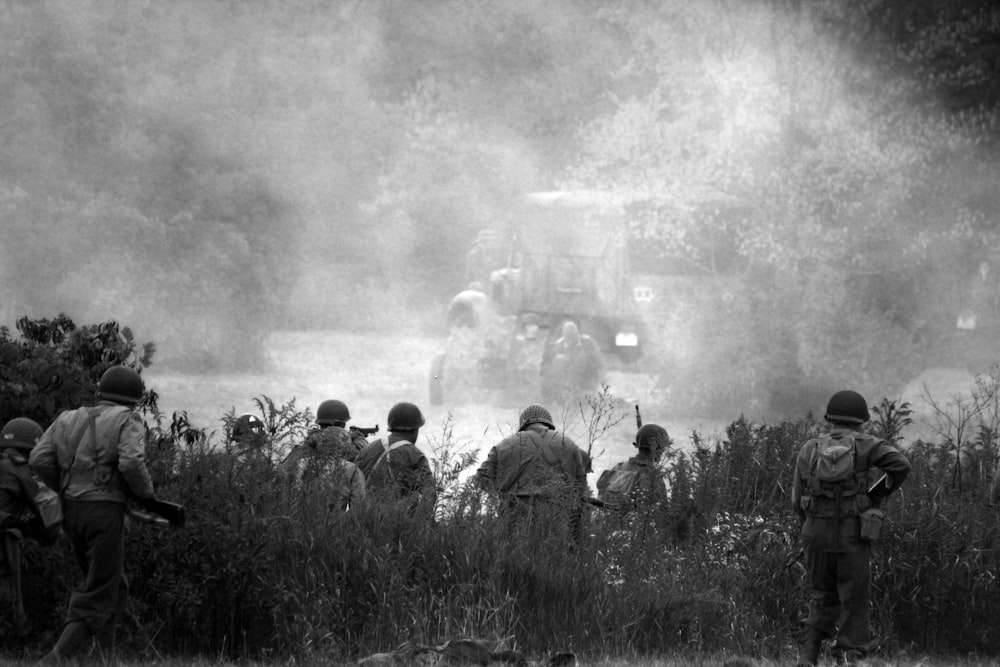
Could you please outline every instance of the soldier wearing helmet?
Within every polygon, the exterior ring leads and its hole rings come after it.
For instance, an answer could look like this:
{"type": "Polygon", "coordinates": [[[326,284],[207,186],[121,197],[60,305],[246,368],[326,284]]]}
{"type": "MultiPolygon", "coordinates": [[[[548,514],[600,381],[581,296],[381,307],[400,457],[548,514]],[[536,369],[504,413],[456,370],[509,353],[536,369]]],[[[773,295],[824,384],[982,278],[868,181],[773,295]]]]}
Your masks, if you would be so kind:
{"type": "Polygon", "coordinates": [[[866,400],[855,391],[845,390],[833,394],[828,403],[824,419],[830,424],[829,433],[806,442],[799,451],[795,465],[791,497],[793,508],[803,521],[802,530],[806,566],[812,589],[806,626],[806,636],[800,655],[800,665],[816,665],[824,640],[831,639],[839,662],[863,655],[872,647],[870,623],[870,549],[877,532],[871,528],[881,523],[881,505],[887,495],[906,479],[910,469],[909,461],[892,445],[861,430],[870,417],[866,400]],[[886,474],[885,493],[869,495],[876,467],[886,474]]]}
{"type": "Polygon", "coordinates": [[[266,426],[263,420],[258,416],[251,413],[243,413],[232,421],[229,440],[233,448],[232,453],[239,462],[247,462],[264,463],[268,462],[268,453],[267,448],[268,440],[266,426]]]}
{"type": "Polygon", "coordinates": [[[458,327],[477,328],[491,318],[489,312],[490,304],[481,282],[474,281],[466,288],[454,296],[449,304],[447,312],[447,321],[449,328],[458,327]]]}
{"type": "Polygon", "coordinates": [[[30,419],[21,417],[13,419],[6,423],[0,431],[0,619],[12,614],[16,625],[26,622],[20,578],[24,537],[33,538],[44,544],[53,544],[58,536],[58,524],[46,525],[42,518],[43,510],[36,499],[39,497],[39,484],[32,476],[28,465],[29,453],[44,432],[37,423],[30,419]]]}
{"type": "Polygon", "coordinates": [[[21,417],[10,420],[0,431],[0,530],[16,529],[23,534],[49,541],[55,537],[54,533],[47,535],[40,518],[41,512],[35,501],[39,490],[38,482],[33,478],[28,463],[30,453],[43,433],[42,428],[34,421],[28,418],[21,417]]]}
{"type": "MultiPolygon", "coordinates": [[[[354,462],[357,455],[363,447],[358,447],[350,432],[344,428],[351,415],[347,407],[342,401],[330,399],[322,402],[318,407],[316,422],[318,427],[309,433],[303,443],[294,447],[282,465],[303,492],[318,491],[329,498],[337,498],[329,505],[347,509],[363,501],[366,495],[366,485],[364,476],[354,462]]],[[[364,441],[363,435],[358,434],[359,438],[364,441]]]]}
{"type": "Polygon", "coordinates": [[[379,500],[391,502],[402,501],[410,515],[428,519],[432,517],[437,497],[436,485],[428,459],[416,445],[420,430],[426,422],[419,408],[413,403],[401,402],[394,405],[388,413],[387,422],[389,434],[385,440],[376,439],[358,454],[356,462],[364,475],[371,495],[379,500]]]}
{"type": "Polygon", "coordinates": [[[620,517],[636,525],[651,525],[664,531],[666,527],[668,503],[667,486],[663,472],[658,466],[663,454],[667,453],[672,443],[666,429],[656,424],[645,424],[637,431],[633,444],[638,450],[637,455],[603,472],[597,482],[599,498],[611,508],[620,512],[620,517]]]}
{"type": "Polygon", "coordinates": [[[556,430],[551,413],[543,406],[535,404],[525,407],[519,415],[517,432],[505,438],[491,449],[486,460],[475,473],[474,481],[484,490],[497,494],[499,501],[498,509],[509,522],[509,527],[513,529],[521,525],[531,525],[541,514],[567,528],[574,539],[578,537],[584,497],[588,495],[587,480],[587,466],[584,453],[568,436],[556,430]]]}
{"type": "Polygon", "coordinates": [[[368,445],[364,435],[357,431],[347,429],[347,423],[351,418],[349,410],[345,403],[339,400],[331,399],[322,402],[317,409],[316,422],[319,428],[311,433],[304,444],[314,448],[334,447],[338,448],[341,457],[352,462],[356,459],[358,453],[368,445]],[[318,440],[314,443],[309,439],[314,437],[318,440]]]}
{"type": "Polygon", "coordinates": [[[543,394],[548,400],[562,401],[576,394],[596,391],[605,379],[605,360],[595,340],[586,334],[581,333],[576,323],[567,320],[562,326],[560,338],[556,339],[543,361],[543,394]]]}
{"type": "Polygon", "coordinates": [[[153,498],[154,491],[150,475],[145,463],[145,424],[133,408],[142,399],[144,388],[139,373],[127,366],[113,366],[104,372],[98,384],[98,403],[94,406],[63,412],[44,433],[30,454],[29,465],[38,477],[50,488],[59,492],[63,501],[63,529],[70,541],[86,579],[71,595],[65,626],[47,659],[53,662],[69,661],[94,638],[105,656],[109,656],[114,646],[116,626],[126,606],[128,587],[124,574],[124,530],[125,504],[128,497],[153,498]]]}

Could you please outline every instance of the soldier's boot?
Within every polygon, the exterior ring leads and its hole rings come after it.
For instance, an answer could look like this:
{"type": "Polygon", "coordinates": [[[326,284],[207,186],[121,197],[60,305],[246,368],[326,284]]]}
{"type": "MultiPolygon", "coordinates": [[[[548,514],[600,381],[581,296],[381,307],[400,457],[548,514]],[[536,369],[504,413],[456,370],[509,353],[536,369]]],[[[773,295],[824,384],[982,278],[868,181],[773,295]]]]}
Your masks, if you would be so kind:
{"type": "Polygon", "coordinates": [[[822,643],[826,636],[821,630],[812,626],[808,626],[805,640],[800,651],[797,667],[811,667],[817,664],[822,647],[822,643]]]}
{"type": "Polygon", "coordinates": [[[83,621],[73,621],[66,625],[52,650],[42,659],[41,664],[48,665],[61,665],[74,664],[76,655],[87,645],[91,638],[91,634],[83,621]]]}

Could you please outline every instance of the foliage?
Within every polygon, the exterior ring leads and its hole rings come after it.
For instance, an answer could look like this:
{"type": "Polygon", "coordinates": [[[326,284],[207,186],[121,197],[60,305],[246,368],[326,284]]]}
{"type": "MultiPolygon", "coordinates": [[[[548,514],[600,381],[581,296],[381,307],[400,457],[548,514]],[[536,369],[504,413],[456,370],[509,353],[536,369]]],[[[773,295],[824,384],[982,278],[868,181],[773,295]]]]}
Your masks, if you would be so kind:
{"type": "MultiPolygon", "coordinates": [[[[360,504],[345,512],[330,507],[321,494],[301,495],[277,462],[303,435],[313,415],[263,396],[253,399],[267,425],[266,456],[251,458],[230,450],[227,433],[206,433],[176,413],[171,420],[151,408],[146,453],[159,495],[186,503],[190,522],[184,530],[165,530],[137,523],[128,531],[128,573],[132,586],[124,649],[128,655],[204,656],[279,661],[322,659],[341,663],[409,641],[428,644],[469,635],[530,654],[542,654],[557,646],[592,655],[711,654],[723,652],[779,661],[793,652],[808,586],[798,563],[797,520],[788,506],[792,463],[800,445],[821,427],[811,419],[759,425],[741,416],[718,441],[706,441],[696,431],[668,469],[671,491],[666,528],[655,522],[624,523],[587,506],[575,539],[567,521],[581,510],[575,503],[555,504],[526,523],[515,515],[495,516],[499,501],[462,483],[476,458],[453,441],[450,427],[430,439],[440,503],[433,520],[413,518],[389,504],[360,504]]],[[[960,486],[943,462],[952,445],[917,442],[906,449],[914,471],[891,505],[886,536],[873,553],[874,620],[883,651],[890,657],[929,651],[996,655],[1000,650],[990,629],[1000,605],[992,574],[998,564],[994,513],[988,502],[995,462],[991,442],[967,447],[960,486]]],[[[30,655],[48,646],[76,577],[67,544],[27,550],[25,584],[30,591],[30,633],[9,646],[7,655],[30,655]]],[[[878,404],[876,434],[894,438],[909,408],[888,399],[878,404]]],[[[604,424],[619,408],[595,396],[591,423],[604,424]]]]}
{"type": "MultiPolygon", "coordinates": [[[[110,321],[95,325],[78,326],[63,313],[51,320],[22,317],[16,323],[22,339],[14,339],[7,327],[0,327],[0,424],[20,416],[32,418],[44,427],[48,426],[62,410],[93,401],[97,392],[97,384],[105,370],[114,365],[127,365],[138,371],[151,364],[155,348],[153,343],[137,344],[131,329],[110,321]]],[[[155,406],[156,394],[147,390],[140,406],[155,406]]]]}

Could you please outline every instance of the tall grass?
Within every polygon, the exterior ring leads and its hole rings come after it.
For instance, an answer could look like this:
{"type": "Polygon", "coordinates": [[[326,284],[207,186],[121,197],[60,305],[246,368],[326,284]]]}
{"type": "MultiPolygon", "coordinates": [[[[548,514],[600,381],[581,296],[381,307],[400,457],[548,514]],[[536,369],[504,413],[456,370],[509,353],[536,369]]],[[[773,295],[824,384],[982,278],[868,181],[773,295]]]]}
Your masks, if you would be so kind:
{"type": "MultiPolygon", "coordinates": [[[[463,482],[476,459],[451,437],[450,428],[417,444],[431,448],[441,497],[433,520],[416,520],[392,505],[375,504],[331,511],[321,489],[299,498],[276,466],[241,463],[219,441],[176,416],[170,422],[153,418],[147,454],[161,496],[185,501],[191,519],[183,531],[134,525],[127,537],[132,594],[125,649],[134,655],[199,656],[282,661],[317,656],[344,661],[411,642],[430,644],[468,635],[536,655],[558,647],[588,655],[739,654],[775,661],[793,654],[807,593],[798,554],[798,522],[788,506],[792,464],[799,445],[821,427],[811,418],[771,425],[735,420],[718,441],[708,442],[693,432],[691,453],[674,455],[668,472],[672,490],[667,521],[623,523],[593,508],[585,508],[580,539],[572,539],[564,521],[571,508],[517,526],[496,517],[497,501],[463,482]]],[[[888,533],[874,551],[874,621],[886,655],[920,652],[1000,654],[1000,638],[994,630],[1000,602],[996,511],[989,504],[996,444],[987,433],[978,446],[968,445],[956,477],[952,444],[915,443],[907,448],[914,473],[890,506],[888,533]]],[[[32,596],[29,611],[33,633],[7,649],[29,654],[47,648],[76,577],[66,546],[30,550],[25,580],[32,596]]],[[[262,397],[257,404],[270,428],[272,460],[280,460],[313,416],[262,397]]],[[[892,418],[872,426],[892,438],[900,405],[881,405],[892,418]]]]}

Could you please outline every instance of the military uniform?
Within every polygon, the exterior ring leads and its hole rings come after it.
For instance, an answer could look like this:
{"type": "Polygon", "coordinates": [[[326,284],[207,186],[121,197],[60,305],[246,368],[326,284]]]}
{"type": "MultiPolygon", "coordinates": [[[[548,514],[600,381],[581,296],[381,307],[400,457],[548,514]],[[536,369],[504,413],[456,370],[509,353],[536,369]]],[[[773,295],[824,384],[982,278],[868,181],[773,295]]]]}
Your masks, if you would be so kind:
{"type": "Polygon", "coordinates": [[[126,607],[128,587],[124,574],[124,523],[127,497],[150,498],[154,496],[152,481],[145,463],[145,426],[140,416],[131,409],[142,395],[142,386],[137,374],[126,367],[113,367],[102,376],[99,395],[103,399],[95,406],[62,413],[45,432],[31,453],[30,467],[46,485],[60,492],[63,500],[64,530],[71,541],[77,562],[85,577],[84,583],[72,593],[63,633],[50,656],[57,660],[69,659],[93,636],[104,650],[109,651],[113,648],[116,625],[126,607]]]}
{"type": "Polygon", "coordinates": [[[34,538],[44,542],[51,542],[56,534],[46,529],[40,517],[40,510],[35,501],[39,491],[38,483],[33,477],[27,464],[26,454],[22,461],[10,456],[0,457],[0,530],[16,529],[25,536],[34,538]]]}
{"type": "Polygon", "coordinates": [[[639,450],[639,454],[603,472],[597,482],[599,498],[618,505],[608,508],[621,512],[622,517],[634,522],[636,517],[641,516],[650,519],[661,529],[666,527],[667,509],[669,501],[666,480],[662,471],[658,466],[659,459],[668,449],[672,443],[666,429],[656,424],[643,425],[637,432],[633,444],[639,450]],[[611,498],[608,487],[619,472],[636,474],[628,498],[611,498]]]}
{"type": "Polygon", "coordinates": [[[806,567],[812,589],[806,623],[808,634],[802,664],[816,664],[822,639],[833,638],[835,653],[866,652],[871,648],[872,636],[870,625],[870,542],[863,540],[861,534],[861,515],[873,505],[867,494],[874,466],[889,474],[894,489],[909,475],[910,464],[898,450],[885,441],[860,432],[860,425],[868,420],[867,404],[855,392],[839,392],[831,401],[826,417],[833,425],[826,443],[843,445],[852,461],[855,478],[836,488],[830,488],[817,479],[818,448],[826,444],[820,439],[812,439],[802,446],[796,460],[791,497],[793,508],[803,520],[802,533],[806,567]]]}
{"type": "Polygon", "coordinates": [[[668,502],[667,488],[663,475],[653,462],[636,457],[630,457],[627,461],[619,463],[602,474],[597,482],[597,486],[599,497],[604,494],[611,476],[617,471],[631,471],[637,473],[637,479],[633,497],[628,507],[622,509],[626,511],[645,511],[655,508],[665,508],[668,502]]]}
{"type": "Polygon", "coordinates": [[[355,464],[343,457],[339,439],[335,442],[319,442],[312,446],[307,438],[306,444],[295,446],[283,465],[296,489],[303,494],[320,494],[328,508],[337,508],[344,510],[362,503],[366,496],[366,484],[364,476],[355,464]]]}
{"type": "Polygon", "coordinates": [[[358,455],[358,463],[362,470],[368,470],[365,476],[372,494],[383,499],[394,500],[407,500],[408,510],[411,514],[432,512],[437,496],[436,485],[428,459],[405,435],[391,433],[386,440],[378,439],[372,442],[358,455]]]}
{"type": "Polygon", "coordinates": [[[544,365],[543,389],[546,397],[551,400],[562,400],[577,393],[596,391],[605,378],[605,360],[596,342],[589,336],[580,333],[575,323],[566,321],[563,326],[561,337],[554,342],[552,349],[548,352],[544,365]]]}
{"type": "MultiPolygon", "coordinates": [[[[53,544],[58,534],[58,523],[47,527],[42,519],[42,510],[36,502],[40,487],[33,477],[27,464],[30,451],[42,433],[40,426],[32,420],[25,418],[15,418],[6,424],[0,434],[0,622],[6,617],[13,621],[15,626],[22,627],[26,622],[21,584],[21,565],[24,537],[33,538],[44,544],[53,544]]],[[[0,633],[5,632],[4,623],[0,623],[0,633]]]]}
{"type": "Polygon", "coordinates": [[[539,517],[539,513],[558,514],[565,518],[574,537],[579,536],[583,497],[587,494],[587,472],[583,452],[568,436],[555,430],[550,413],[543,406],[533,405],[521,412],[518,432],[504,439],[491,449],[486,460],[476,472],[474,480],[483,489],[497,493],[500,498],[500,511],[509,519],[511,529],[525,522],[530,525],[539,517]]]}
{"type": "Polygon", "coordinates": [[[303,443],[304,448],[328,454],[335,454],[345,460],[353,462],[367,443],[359,447],[359,443],[347,429],[337,426],[324,426],[309,433],[303,443]]]}

